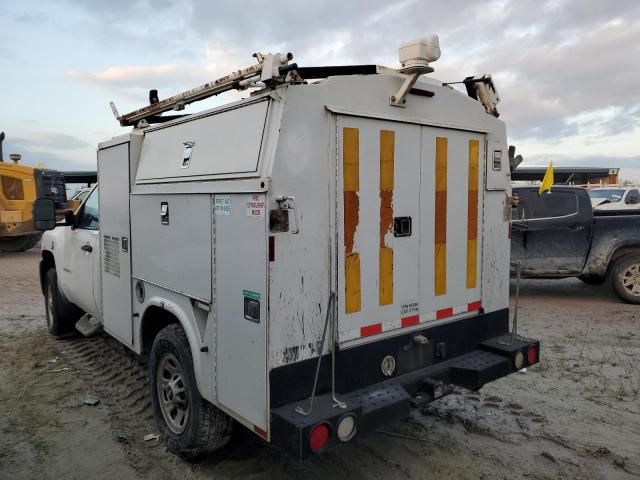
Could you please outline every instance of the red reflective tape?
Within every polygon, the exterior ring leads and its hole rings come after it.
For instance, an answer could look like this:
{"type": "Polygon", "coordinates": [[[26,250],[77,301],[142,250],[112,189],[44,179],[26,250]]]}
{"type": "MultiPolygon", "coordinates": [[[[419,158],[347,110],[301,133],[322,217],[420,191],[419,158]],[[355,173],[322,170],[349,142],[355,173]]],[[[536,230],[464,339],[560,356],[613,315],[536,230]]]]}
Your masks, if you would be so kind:
{"type": "Polygon", "coordinates": [[[441,319],[449,317],[453,315],[453,309],[454,308],[451,307],[443,309],[437,311],[436,314],[436,319],[441,319]]]}
{"type": "Polygon", "coordinates": [[[481,308],[481,301],[477,301],[469,303],[468,304],[468,311],[479,311],[481,308]]]}
{"type": "Polygon", "coordinates": [[[405,317],[401,319],[401,327],[403,328],[413,326],[419,324],[419,315],[412,315],[414,316],[405,317]]]}
{"type": "Polygon", "coordinates": [[[268,435],[267,432],[254,425],[253,430],[254,428],[254,432],[265,439],[268,439],[268,435]]]}
{"type": "Polygon", "coordinates": [[[375,324],[363,327],[360,328],[361,337],[364,337],[373,335],[378,334],[382,332],[382,323],[377,323],[379,324],[375,324]]]}

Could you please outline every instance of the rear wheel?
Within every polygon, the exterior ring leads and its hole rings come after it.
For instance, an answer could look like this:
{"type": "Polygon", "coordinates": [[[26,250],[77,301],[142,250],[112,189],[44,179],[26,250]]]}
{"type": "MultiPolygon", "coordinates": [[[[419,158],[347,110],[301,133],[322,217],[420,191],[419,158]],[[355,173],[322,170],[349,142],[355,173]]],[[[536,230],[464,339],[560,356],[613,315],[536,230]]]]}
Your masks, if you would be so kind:
{"type": "Polygon", "coordinates": [[[601,285],[606,282],[606,277],[594,275],[582,275],[577,277],[583,282],[589,285],[601,285]]]}
{"type": "Polygon", "coordinates": [[[172,324],[160,331],[154,341],[149,360],[149,374],[152,404],[158,421],[161,434],[169,449],[183,458],[191,461],[225,446],[230,438],[232,421],[230,417],[200,396],[196,383],[192,355],[185,332],[179,324],[172,324]]]}
{"type": "Polygon", "coordinates": [[[37,244],[41,237],[41,234],[37,233],[38,234],[25,235],[13,237],[6,237],[0,238],[0,252],[21,252],[26,251],[32,248],[37,244]]]}
{"type": "Polygon", "coordinates": [[[626,255],[617,259],[612,267],[611,276],[612,287],[618,296],[623,300],[630,303],[640,304],[640,255],[626,255]]]}
{"type": "Polygon", "coordinates": [[[45,276],[44,289],[46,320],[49,333],[54,336],[58,337],[67,335],[75,332],[75,324],[80,318],[83,312],[78,308],[66,299],[62,291],[59,289],[56,270],[52,268],[47,271],[45,276]]]}

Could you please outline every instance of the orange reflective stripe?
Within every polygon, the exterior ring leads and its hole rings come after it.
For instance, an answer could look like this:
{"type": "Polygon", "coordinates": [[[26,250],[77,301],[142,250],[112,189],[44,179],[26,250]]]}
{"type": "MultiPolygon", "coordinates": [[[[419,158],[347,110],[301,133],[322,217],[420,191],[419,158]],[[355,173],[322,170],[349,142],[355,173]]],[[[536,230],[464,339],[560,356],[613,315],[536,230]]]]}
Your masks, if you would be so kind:
{"type": "Polygon", "coordinates": [[[446,272],[447,267],[446,260],[446,237],[447,215],[447,159],[448,139],[445,137],[436,137],[435,178],[435,232],[434,239],[435,243],[434,250],[434,276],[435,274],[434,294],[438,296],[446,294],[447,281],[446,272]]]}
{"type": "Polygon", "coordinates": [[[394,176],[395,131],[380,130],[380,177],[379,181],[380,189],[380,225],[379,240],[380,244],[379,263],[379,305],[386,305],[393,304],[393,249],[386,241],[386,236],[392,232],[393,226],[393,200],[394,176]]]}
{"type": "Polygon", "coordinates": [[[478,195],[479,173],[479,140],[469,140],[468,177],[468,209],[467,232],[467,264],[466,289],[477,288],[477,242],[478,220],[478,195]]]}
{"type": "Polygon", "coordinates": [[[361,311],[360,259],[359,254],[355,250],[354,244],[356,231],[359,223],[359,130],[355,128],[343,128],[343,173],[344,225],[345,269],[345,313],[352,313],[361,311]]]}

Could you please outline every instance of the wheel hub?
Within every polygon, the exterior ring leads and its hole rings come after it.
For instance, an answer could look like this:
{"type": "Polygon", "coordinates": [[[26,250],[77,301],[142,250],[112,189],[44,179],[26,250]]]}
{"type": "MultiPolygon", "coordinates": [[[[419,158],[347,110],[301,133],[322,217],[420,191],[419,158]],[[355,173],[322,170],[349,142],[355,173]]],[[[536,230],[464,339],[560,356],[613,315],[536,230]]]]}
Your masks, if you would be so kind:
{"type": "Polygon", "coordinates": [[[622,284],[625,289],[631,294],[635,296],[640,296],[640,264],[633,264],[628,267],[622,274],[622,284]]]}
{"type": "Polygon", "coordinates": [[[172,432],[179,434],[183,432],[187,425],[189,410],[189,404],[182,366],[174,355],[169,352],[162,356],[158,365],[156,376],[159,401],[164,421],[172,432]]]}

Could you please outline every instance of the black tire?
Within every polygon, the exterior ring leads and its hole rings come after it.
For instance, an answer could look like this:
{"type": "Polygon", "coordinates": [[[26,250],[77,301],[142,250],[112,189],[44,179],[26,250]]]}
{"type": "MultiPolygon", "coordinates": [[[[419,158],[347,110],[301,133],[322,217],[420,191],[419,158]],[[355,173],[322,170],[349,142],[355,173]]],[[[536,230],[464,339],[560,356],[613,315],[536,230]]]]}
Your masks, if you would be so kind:
{"type": "Polygon", "coordinates": [[[230,438],[232,426],[232,418],[201,397],[197,388],[191,352],[186,334],[179,324],[171,324],[159,332],[154,341],[149,358],[149,381],[152,404],[162,437],[168,448],[182,458],[189,461],[193,461],[226,445],[230,438]],[[171,372],[175,365],[176,369],[171,372]]]}
{"type": "Polygon", "coordinates": [[[636,304],[640,304],[640,255],[625,255],[615,260],[611,270],[611,284],[616,294],[625,302],[636,304]]]}
{"type": "Polygon", "coordinates": [[[603,276],[591,275],[582,275],[577,277],[577,278],[586,284],[591,285],[601,285],[605,283],[606,279],[607,278],[603,276]]]}
{"type": "Polygon", "coordinates": [[[0,238],[0,252],[23,252],[28,250],[32,248],[37,244],[41,237],[41,234],[37,233],[38,234],[25,235],[14,237],[6,237],[0,238]]]}
{"type": "Polygon", "coordinates": [[[75,323],[79,320],[83,313],[80,309],[68,301],[59,287],[55,268],[51,268],[46,272],[44,284],[45,311],[48,330],[52,336],[59,337],[75,333],[75,323]]]}

